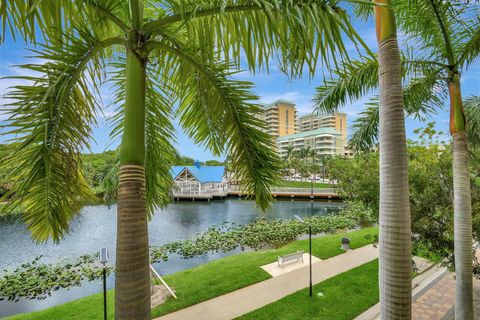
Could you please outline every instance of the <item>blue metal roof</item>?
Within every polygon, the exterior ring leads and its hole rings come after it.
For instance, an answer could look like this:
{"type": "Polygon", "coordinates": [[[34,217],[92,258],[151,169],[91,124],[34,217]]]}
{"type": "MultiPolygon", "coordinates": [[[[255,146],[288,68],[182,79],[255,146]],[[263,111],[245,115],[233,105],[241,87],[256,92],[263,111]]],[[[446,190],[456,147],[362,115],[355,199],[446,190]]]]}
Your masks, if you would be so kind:
{"type": "Polygon", "coordinates": [[[199,166],[201,167],[195,166],[172,166],[171,171],[172,176],[174,181],[180,173],[185,169],[189,170],[189,171],[199,182],[204,183],[211,182],[215,182],[219,183],[223,181],[224,174],[225,168],[224,166],[199,166]]]}

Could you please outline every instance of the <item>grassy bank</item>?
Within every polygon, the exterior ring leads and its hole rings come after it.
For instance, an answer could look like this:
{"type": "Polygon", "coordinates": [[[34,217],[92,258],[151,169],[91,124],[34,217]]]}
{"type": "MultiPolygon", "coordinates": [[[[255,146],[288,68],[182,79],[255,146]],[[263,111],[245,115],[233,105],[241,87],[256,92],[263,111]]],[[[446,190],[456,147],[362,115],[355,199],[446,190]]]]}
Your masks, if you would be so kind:
{"type": "Polygon", "coordinates": [[[296,320],[303,319],[314,320],[318,319],[339,320],[351,320],[378,302],[379,298],[378,277],[378,260],[375,260],[336,276],[314,286],[313,289],[314,294],[311,299],[308,295],[308,288],[299,291],[271,304],[236,319],[241,320],[269,320],[273,319],[286,320],[296,320]],[[321,297],[316,294],[320,292],[324,294],[321,297]]]}
{"type": "MultiPolygon", "coordinates": [[[[239,254],[227,257],[190,269],[163,277],[167,283],[175,289],[179,298],[178,300],[171,299],[153,310],[153,316],[156,317],[221,295],[270,278],[269,274],[262,270],[260,266],[276,261],[278,255],[294,252],[298,250],[308,250],[308,240],[301,240],[289,244],[279,249],[271,250],[264,250],[239,254]]],[[[32,319],[53,320],[62,319],[89,320],[100,319],[102,314],[102,295],[98,294],[37,312],[15,316],[8,319],[32,319]]],[[[340,248],[340,238],[346,234],[335,234],[313,239],[313,255],[325,260],[326,259],[344,252],[340,248]]],[[[351,248],[357,248],[370,243],[372,238],[366,240],[365,235],[369,234],[373,235],[378,233],[378,228],[369,228],[352,232],[347,235],[352,239],[351,248]]],[[[110,312],[110,319],[113,319],[113,292],[110,292],[109,308],[110,312]]]]}

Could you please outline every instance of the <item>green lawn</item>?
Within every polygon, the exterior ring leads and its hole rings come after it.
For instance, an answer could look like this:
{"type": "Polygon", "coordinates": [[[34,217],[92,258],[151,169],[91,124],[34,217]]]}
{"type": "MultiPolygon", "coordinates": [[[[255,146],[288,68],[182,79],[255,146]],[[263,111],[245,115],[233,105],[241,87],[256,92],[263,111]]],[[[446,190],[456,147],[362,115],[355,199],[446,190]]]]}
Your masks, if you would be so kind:
{"type": "MultiPolygon", "coordinates": [[[[179,300],[171,299],[153,310],[153,316],[156,317],[221,295],[270,278],[270,275],[261,269],[260,266],[276,261],[278,255],[294,252],[298,250],[308,250],[308,240],[300,240],[287,245],[279,249],[259,251],[239,254],[220,259],[197,267],[163,277],[169,285],[175,288],[179,300]]],[[[52,320],[63,319],[94,320],[101,318],[102,306],[102,294],[97,294],[42,311],[16,316],[8,319],[39,319],[52,320]]],[[[335,234],[313,239],[313,255],[325,259],[343,253],[340,247],[340,238],[346,234],[335,234]]],[[[374,235],[378,233],[378,228],[368,228],[348,233],[352,248],[360,247],[369,243],[373,237],[367,240],[364,236],[368,234],[374,235]]],[[[110,315],[109,319],[113,319],[113,305],[109,303],[110,315]]],[[[110,292],[110,301],[113,301],[113,292],[110,292]]]]}
{"type": "Polygon", "coordinates": [[[314,296],[311,299],[308,295],[308,288],[299,291],[271,304],[240,317],[239,320],[269,320],[273,319],[284,320],[313,320],[317,319],[340,320],[351,320],[378,302],[379,298],[378,277],[378,259],[343,273],[329,279],[313,287],[314,296]],[[317,292],[321,292],[325,295],[321,297],[317,296],[317,292]]]}
{"type": "MultiPolygon", "coordinates": [[[[277,187],[281,187],[300,188],[311,188],[311,182],[309,181],[282,181],[277,184],[277,187]]],[[[329,184],[317,182],[313,183],[314,188],[329,188],[333,187],[329,184]]]]}

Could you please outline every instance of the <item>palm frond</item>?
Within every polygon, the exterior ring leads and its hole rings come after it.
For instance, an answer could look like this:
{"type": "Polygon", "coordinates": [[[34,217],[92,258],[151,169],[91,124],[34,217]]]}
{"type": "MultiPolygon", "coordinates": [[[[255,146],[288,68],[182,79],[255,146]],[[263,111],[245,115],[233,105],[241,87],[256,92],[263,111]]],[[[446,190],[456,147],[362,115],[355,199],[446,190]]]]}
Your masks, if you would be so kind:
{"type": "Polygon", "coordinates": [[[275,151],[273,141],[269,135],[261,130],[263,123],[255,115],[260,111],[260,107],[254,102],[259,98],[251,93],[252,83],[230,79],[233,74],[230,64],[213,59],[207,59],[199,54],[197,50],[188,46],[171,47],[162,43],[151,44],[160,54],[166,53],[172,57],[166,61],[177,61],[178,67],[173,75],[175,86],[175,90],[179,95],[178,117],[180,124],[188,135],[196,142],[211,150],[215,155],[228,154],[231,162],[231,167],[235,169],[235,178],[240,181],[248,193],[254,194],[258,205],[263,209],[268,208],[268,203],[271,199],[270,187],[277,181],[280,170],[280,161],[275,151]]]}
{"type": "Polygon", "coordinates": [[[16,182],[8,195],[14,198],[8,207],[12,209],[18,207],[25,212],[22,217],[36,241],[45,241],[50,237],[57,242],[68,230],[68,223],[84,204],[92,200],[92,193],[83,176],[80,160],[80,153],[84,148],[88,148],[91,135],[91,126],[95,124],[95,116],[98,105],[98,88],[92,79],[100,77],[104,58],[101,49],[116,43],[116,39],[99,40],[88,32],[77,30],[77,37],[68,39],[68,43],[60,47],[44,45],[42,52],[35,52],[35,57],[45,62],[41,64],[31,64],[20,67],[27,73],[35,74],[28,76],[20,76],[14,77],[29,84],[13,87],[6,97],[8,102],[4,109],[8,118],[5,127],[9,129],[2,134],[16,143],[17,150],[7,162],[16,168],[10,174],[16,182]]]}
{"type": "Polygon", "coordinates": [[[374,9],[375,5],[379,5],[373,2],[367,1],[352,1],[351,0],[350,5],[353,9],[355,16],[365,21],[366,21],[372,17],[374,13],[374,9]]]}
{"type": "Polygon", "coordinates": [[[362,59],[344,63],[341,67],[333,71],[335,78],[331,80],[326,80],[323,85],[317,87],[314,101],[315,111],[329,113],[337,110],[348,102],[351,102],[359,99],[374,89],[378,87],[378,61],[374,56],[369,56],[362,59]]]}
{"type": "Polygon", "coordinates": [[[211,56],[220,49],[223,56],[218,58],[234,62],[236,67],[239,68],[242,55],[252,71],[268,67],[269,62],[274,55],[280,63],[282,70],[293,76],[302,74],[305,64],[312,73],[320,63],[328,66],[339,58],[348,54],[343,39],[350,39],[358,43],[362,43],[361,39],[356,33],[345,10],[339,7],[337,1],[293,1],[263,0],[252,1],[246,0],[231,0],[227,1],[211,0],[164,0],[159,8],[146,10],[146,12],[157,12],[152,21],[145,24],[144,31],[155,40],[161,40],[154,36],[169,30],[184,30],[189,39],[202,55],[211,56]]]}
{"type": "Polygon", "coordinates": [[[78,25],[88,25],[95,32],[97,36],[107,37],[111,37],[117,34],[119,30],[125,33],[129,30],[127,22],[128,16],[128,7],[125,6],[126,1],[116,0],[48,0],[36,1],[14,0],[0,0],[0,24],[2,32],[0,38],[0,43],[4,41],[7,31],[11,34],[14,39],[19,36],[25,41],[37,42],[37,32],[43,40],[61,45],[65,40],[60,38],[59,35],[67,34],[71,36],[75,34],[75,30],[78,25]]]}
{"type": "Polygon", "coordinates": [[[104,192],[103,197],[103,201],[109,206],[117,201],[118,190],[119,162],[119,155],[117,151],[112,158],[108,159],[106,165],[103,169],[100,176],[100,180],[102,188],[104,192]]]}
{"type": "Polygon", "coordinates": [[[473,62],[477,60],[480,55],[480,18],[477,17],[474,25],[469,28],[469,33],[466,40],[462,45],[462,46],[459,50],[458,66],[468,68],[473,62]]]}
{"type": "Polygon", "coordinates": [[[475,50],[475,33],[479,26],[478,5],[467,1],[418,0],[401,0],[393,2],[398,18],[399,28],[404,32],[407,39],[415,48],[417,52],[422,52],[424,56],[434,56],[433,58],[451,66],[461,66],[460,60],[466,59],[465,53],[469,50],[475,50]]]}
{"type": "Polygon", "coordinates": [[[421,121],[425,121],[439,110],[444,109],[444,102],[448,95],[442,79],[437,77],[438,73],[434,73],[411,79],[409,83],[405,86],[403,90],[404,108],[407,115],[421,121]]]}
{"type": "Polygon", "coordinates": [[[430,0],[401,0],[393,3],[396,14],[399,27],[405,34],[405,35],[411,42],[416,44],[417,51],[422,51],[426,54],[436,54],[440,56],[445,62],[449,55],[449,46],[451,46],[451,27],[449,24],[450,20],[447,14],[446,8],[448,5],[446,1],[430,0]]]}
{"type": "MultiPolygon", "coordinates": [[[[442,108],[444,99],[447,93],[443,91],[443,87],[438,84],[439,81],[434,74],[426,77],[412,79],[408,85],[404,87],[403,92],[404,108],[407,116],[415,118],[421,121],[427,121],[437,110],[442,108]]],[[[349,141],[349,148],[356,151],[369,150],[377,144],[379,119],[378,97],[374,97],[367,105],[366,110],[360,113],[360,117],[355,121],[352,127],[354,132],[349,141]]]]}
{"type": "Polygon", "coordinates": [[[376,102],[372,101],[366,104],[366,109],[359,114],[359,118],[356,119],[352,126],[353,132],[354,132],[350,138],[348,148],[354,151],[364,151],[372,149],[377,143],[378,139],[379,111],[378,101],[378,97],[376,102]]]}
{"type": "Polygon", "coordinates": [[[467,122],[467,133],[469,144],[472,147],[476,148],[480,147],[480,96],[473,96],[466,99],[464,106],[465,108],[465,114],[467,122]]]}

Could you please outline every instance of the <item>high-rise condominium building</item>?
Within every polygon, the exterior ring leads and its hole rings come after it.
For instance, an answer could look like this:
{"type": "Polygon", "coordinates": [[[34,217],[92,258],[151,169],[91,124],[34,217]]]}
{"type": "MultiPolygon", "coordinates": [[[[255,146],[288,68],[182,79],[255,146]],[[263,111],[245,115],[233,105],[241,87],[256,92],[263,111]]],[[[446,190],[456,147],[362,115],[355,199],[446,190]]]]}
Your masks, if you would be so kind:
{"type": "Polygon", "coordinates": [[[298,132],[298,124],[296,112],[295,104],[291,102],[283,100],[278,100],[271,104],[264,105],[264,111],[260,118],[264,120],[267,128],[267,132],[275,139],[279,137],[291,134],[298,132]]]}
{"type": "Polygon", "coordinates": [[[345,113],[340,113],[336,112],[331,114],[321,115],[316,115],[312,114],[303,116],[299,118],[299,128],[300,132],[304,132],[314,130],[320,128],[333,128],[339,132],[340,132],[343,140],[346,144],[347,136],[347,122],[345,113]]]}

